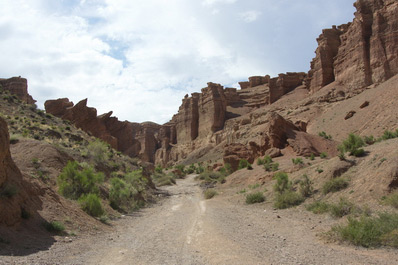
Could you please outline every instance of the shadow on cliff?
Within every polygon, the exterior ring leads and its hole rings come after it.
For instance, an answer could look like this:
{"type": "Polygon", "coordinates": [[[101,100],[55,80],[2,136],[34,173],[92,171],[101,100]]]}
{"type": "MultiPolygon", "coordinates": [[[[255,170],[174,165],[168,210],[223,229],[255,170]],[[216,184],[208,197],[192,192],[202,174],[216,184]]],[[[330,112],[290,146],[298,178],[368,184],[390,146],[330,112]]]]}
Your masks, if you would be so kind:
{"type": "Polygon", "coordinates": [[[20,224],[16,227],[8,228],[10,227],[0,227],[0,256],[25,256],[33,254],[38,252],[43,251],[49,250],[56,241],[53,234],[50,233],[45,230],[43,225],[46,221],[42,217],[38,216],[33,220],[25,220],[20,224]]]}
{"type": "Polygon", "coordinates": [[[48,222],[38,213],[43,210],[43,202],[41,197],[45,194],[45,189],[42,188],[34,183],[29,182],[22,178],[19,183],[15,183],[19,189],[18,196],[13,201],[21,199],[23,201],[17,203],[20,205],[20,219],[10,226],[4,225],[0,225],[0,256],[24,256],[39,252],[40,251],[49,250],[52,245],[57,241],[54,238],[55,234],[51,234],[46,230],[44,224],[48,222]]]}

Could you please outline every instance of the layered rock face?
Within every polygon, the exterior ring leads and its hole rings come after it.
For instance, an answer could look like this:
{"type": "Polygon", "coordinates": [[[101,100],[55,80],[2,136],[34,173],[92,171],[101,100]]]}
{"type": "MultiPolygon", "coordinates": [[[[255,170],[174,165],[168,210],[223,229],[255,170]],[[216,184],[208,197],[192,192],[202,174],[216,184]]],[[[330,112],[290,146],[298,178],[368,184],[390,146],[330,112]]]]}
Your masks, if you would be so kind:
{"type": "Polygon", "coordinates": [[[398,73],[398,2],[394,0],[358,0],[354,5],[357,10],[353,22],[336,28],[324,30],[322,35],[318,39],[319,46],[316,52],[316,56],[311,65],[309,86],[312,91],[316,91],[335,80],[349,88],[360,88],[385,81],[394,75],[398,73]]]}
{"type": "Polygon", "coordinates": [[[22,174],[16,166],[10,155],[9,142],[9,135],[6,122],[0,116],[0,214],[0,225],[4,225],[11,226],[17,223],[21,220],[21,211],[25,206],[28,196],[23,187],[22,186],[22,174]]]}
{"type": "Polygon", "coordinates": [[[10,91],[10,93],[14,94],[23,102],[29,104],[33,104],[36,102],[28,93],[28,88],[27,79],[19,77],[11,77],[13,78],[5,79],[0,79],[0,85],[4,88],[2,89],[10,91]]]}
{"type": "Polygon", "coordinates": [[[269,78],[268,85],[269,83],[269,104],[273,103],[279,99],[284,95],[290,92],[294,89],[303,84],[304,78],[305,80],[306,74],[304,73],[289,73],[289,72],[285,74],[279,74],[279,76],[275,78],[269,78]]]}
{"type": "Polygon", "coordinates": [[[210,130],[213,133],[220,130],[224,127],[225,118],[227,102],[224,93],[222,85],[212,83],[208,83],[208,87],[202,89],[202,92],[199,99],[199,127],[198,136],[203,138],[207,136],[210,130]]]}
{"type": "Polygon", "coordinates": [[[45,102],[45,106],[46,112],[53,114],[55,116],[68,120],[78,127],[94,136],[99,138],[108,143],[114,148],[132,157],[138,157],[147,162],[154,162],[155,153],[158,148],[158,142],[157,135],[161,126],[154,123],[145,123],[141,124],[137,123],[123,122],[119,121],[116,117],[111,117],[112,112],[97,116],[97,110],[94,108],[87,107],[87,99],[81,101],[75,105],[64,97],[63,99],[49,100],[45,102]]]}
{"type": "Polygon", "coordinates": [[[316,51],[316,57],[312,60],[311,65],[311,69],[308,74],[309,86],[312,92],[315,92],[334,81],[335,81],[334,68],[334,59],[338,52],[339,47],[341,44],[340,37],[348,27],[343,26],[335,27],[334,25],[332,29],[324,29],[322,33],[317,40],[318,44],[316,51]]]}

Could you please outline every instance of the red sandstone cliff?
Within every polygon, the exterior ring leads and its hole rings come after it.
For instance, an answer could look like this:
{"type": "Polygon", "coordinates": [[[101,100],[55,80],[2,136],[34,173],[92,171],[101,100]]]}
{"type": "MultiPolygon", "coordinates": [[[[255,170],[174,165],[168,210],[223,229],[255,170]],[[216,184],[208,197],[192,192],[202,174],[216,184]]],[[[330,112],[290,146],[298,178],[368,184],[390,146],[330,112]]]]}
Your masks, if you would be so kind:
{"type": "Polygon", "coordinates": [[[36,101],[28,94],[28,90],[27,79],[19,77],[11,77],[13,78],[5,79],[0,79],[0,85],[4,90],[8,90],[11,93],[15,95],[23,102],[29,104],[34,104],[36,101]]]}
{"type": "Polygon", "coordinates": [[[309,87],[313,92],[336,80],[338,82],[350,88],[360,88],[385,81],[398,73],[398,2],[394,0],[358,0],[354,5],[357,10],[353,22],[345,25],[324,30],[317,40],[319,45],[316,52],[316,56],[311,64],[311,69],[309,73],[309,87]]]}

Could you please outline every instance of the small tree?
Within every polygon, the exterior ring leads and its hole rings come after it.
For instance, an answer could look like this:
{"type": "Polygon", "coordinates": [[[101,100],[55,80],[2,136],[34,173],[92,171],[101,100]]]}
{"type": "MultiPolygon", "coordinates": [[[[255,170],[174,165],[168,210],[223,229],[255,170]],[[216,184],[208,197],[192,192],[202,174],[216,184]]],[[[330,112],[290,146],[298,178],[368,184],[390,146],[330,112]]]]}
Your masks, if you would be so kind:
{"type": "Polygon", "coordinates": [[[290,190],[292,185],[288,178],[288,175],[284,172],[279,172],[275,174],[274,177],[277,181],[273,187],[274,191],[280,194],[288,190],[290,190]]]}
{"type": "Polygon", "coordinates": [[[365,144],[362,138],[359,136],[352,133],[350,133],[347,139],[343,141],[343,142],[339,147],[339,149],[341,153],[345,152],[349,152],[351,154],[349,155],[360,156],[364,154],[364,150],[359,148],[362,147],[365,145],[365,144]]]}

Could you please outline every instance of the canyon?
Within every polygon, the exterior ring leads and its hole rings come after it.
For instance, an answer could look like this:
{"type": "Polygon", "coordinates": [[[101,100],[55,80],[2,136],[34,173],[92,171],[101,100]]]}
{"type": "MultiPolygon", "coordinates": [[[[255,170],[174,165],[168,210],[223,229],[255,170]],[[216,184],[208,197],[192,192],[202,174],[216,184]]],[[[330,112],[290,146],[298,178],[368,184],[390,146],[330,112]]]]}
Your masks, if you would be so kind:
{"type": "MultiPolygon", "coordinates": [[[[112,112],[97,116],[96,109],[87,106],[87,99],[81,101],[75,105],[66,98],[46,101],[45,106],[46,112],[70,121],[78,127],[101,139],[125,154],[159,165],[165,166],[178,163],[188,164],[193,161],[220,161],[225,156],[224,152],[230,144],[241,144],[247,155],[253,158],[264,154],[269,148],[284,148],[292,145],[297,155],[303,154],[294,143],[296,136],[290,135],[291,141],[277,146],[268,143],[267,129],[272,120],[263,120],[263,114],[300,106],[280,106],[276,109],[277,103],[283,96],[296,91],[307,92],[301,100],[309,99],[320,90],[328,91],[329,95],[323,95],[319,101],[334,102],[351,97],[372,86],[376,86],[398,73],[398,21],[397,13],[398,3],[393,0],[376,1],[358,0],[354,5],[357,11],[352,22],[324,30],[317,40],[318,45],[308,73],[285,73],[272,78],[268,75],[248,77],[248,81],[240,82],[240,89],[223,87],[222,85],[210,82],[200,92],[185,96],[178,111],[168,123],[161,125],[149,122],[142,124],[120,120],[111,116],[112,112]],[[329,91],[332,85],[334,91],[329,91]]],[[[311,128],[314,123],[314,115],[299,117],[282,117],[282,119],[291,119],[298,127],[299,135],[305,138],[317,138],[317,132],[306,133],[306,127],[311,128]]],[[[316,153],[327,151],[334,153],[330,148],[326,150],[313,147],[307,147],[316,153]]],[[[286,133],[275,128],[274,134],[286,133]]],[[[316,139],[317,146],[323,139],[316,139]]],[[[314,104],[307,104],[311,109],[314,104]]],[[[311,146],[310,140],[305,142],[311,146]]]]}

